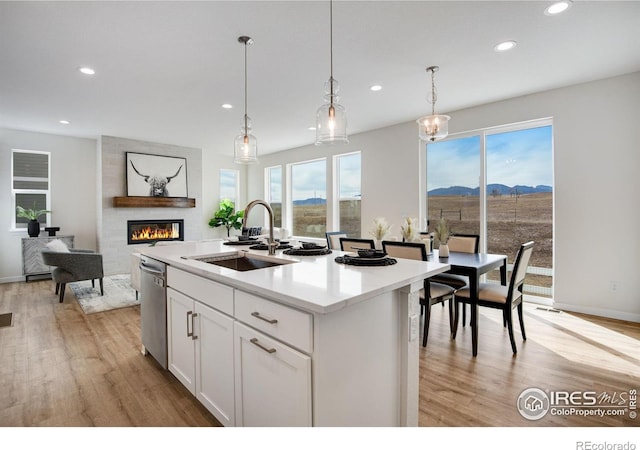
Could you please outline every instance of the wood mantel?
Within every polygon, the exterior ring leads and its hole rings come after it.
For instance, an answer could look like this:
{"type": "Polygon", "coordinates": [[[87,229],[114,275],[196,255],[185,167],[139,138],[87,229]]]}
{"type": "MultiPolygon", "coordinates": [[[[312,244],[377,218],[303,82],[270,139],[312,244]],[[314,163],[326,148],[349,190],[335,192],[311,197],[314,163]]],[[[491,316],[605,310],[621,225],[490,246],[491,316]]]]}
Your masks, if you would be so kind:
{"type": "Polygon", "coordinates": [[[113,197],[113,207],[136,207],[140,208],[149,207],[167,207],[190,208],[195,207],[195,198],[179,197],[162,197],[140,196],[127,196],[125,197],[113,197]]]}

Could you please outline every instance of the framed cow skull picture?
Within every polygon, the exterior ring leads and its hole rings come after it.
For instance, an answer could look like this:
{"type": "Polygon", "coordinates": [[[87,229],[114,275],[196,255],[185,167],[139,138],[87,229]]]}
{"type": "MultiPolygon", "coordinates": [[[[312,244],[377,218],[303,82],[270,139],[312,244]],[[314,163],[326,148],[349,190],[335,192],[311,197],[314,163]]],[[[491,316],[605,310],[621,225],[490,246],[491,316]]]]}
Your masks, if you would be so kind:
{"type": "Polygon", "coordinates": [[[174,197],[187,197],[187,163],[186,158],[126,152],[126,162],[127,196],[174,197]]]}

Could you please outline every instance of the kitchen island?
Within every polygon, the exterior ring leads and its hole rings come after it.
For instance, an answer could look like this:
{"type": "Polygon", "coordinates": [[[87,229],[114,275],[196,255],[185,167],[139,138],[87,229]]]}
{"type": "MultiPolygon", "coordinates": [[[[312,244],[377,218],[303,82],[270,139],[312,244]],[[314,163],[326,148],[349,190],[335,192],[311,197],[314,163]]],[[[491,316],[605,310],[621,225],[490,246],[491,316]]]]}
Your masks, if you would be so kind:
{"type": "Polygon", "coordinates": [[[248,250],[243,246],[226,245],[221,241],[204,241],[141,249],[139,253],[167,263],[167,309],[169,370],[226,426],[418,426],[419,294],[424,279],[450,269],[447,263],[398,259],[397,264],[375,267],[350,266],[334,262],[341,252],[318,256],[289,256],[277,251],[275,256],[268,256],[266,251],[248,250]],[[252,270],[242,271],[213,264],[222,256],[245,251],[253,257],[277,265],[252,270]]]}

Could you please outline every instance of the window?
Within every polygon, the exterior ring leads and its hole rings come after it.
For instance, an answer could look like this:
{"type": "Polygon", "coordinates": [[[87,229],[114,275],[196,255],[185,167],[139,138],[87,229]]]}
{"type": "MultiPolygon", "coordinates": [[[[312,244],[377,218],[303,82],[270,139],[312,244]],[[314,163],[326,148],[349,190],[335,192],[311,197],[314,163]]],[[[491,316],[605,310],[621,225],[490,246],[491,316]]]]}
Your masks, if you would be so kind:
{"type": "Polygon", "coordinates": [[[346,232],[350,236],[361,237],[361,153],[353,153],[335,156],[335,167],[336,179],[338,207],[338,217],[337,230],[346,232]]]}
{"type": "Polygon", "coordinates": [[[289,165],[290,173],[291,210],[292,232],[293,236],[300,236],[324,238],[326,231],[327,215],[326,192],[326,159],[322,159],[289,165]]]}
{"type": "MultiPolygon", "coordinates": [[[[491,253],[507,254],[512,264],[520,244],[532,240],[536,242],[526,281],[525,293],[552,297],[553,199],[552,127],[550,119],[535,122],[487,129],[473,135],[427,144],[427,208],[431,231],[442,217],[449,219],[453,233],[479,234],[481,238],[481,247],[491,253]]],[[[497,280],[499,275],[491,273],[489,278],[497,280]]]]}
{"type": "Polygon", "coordinates": [[[220,169],[220,200],[228,199],[232,201],[236,205],[239,196],[238,193],[238,171],[233,169],[220,169]]]}
{"type": "MultiPolygon", "coordinates": [[[[26,229],[29,219],[17,217],[16,207],[21,206],[26,209],[50,210],[50,152],[45,152],[22,150],[12,150],[12,174],[13,220],[12,229],[26,229]]],[[[49,225],[48,216],[47,217],[47,226],[49,225]]],[[[42,216],[39,220],[44,220],[42,216]]]]}
{"type": "Polygon", "coordinates": [[[265,169],[266,191],[267,193],[266,198],[272,209],[274,214],[274,227],[282,227],[282,166],[276,166],[265,169]]]}

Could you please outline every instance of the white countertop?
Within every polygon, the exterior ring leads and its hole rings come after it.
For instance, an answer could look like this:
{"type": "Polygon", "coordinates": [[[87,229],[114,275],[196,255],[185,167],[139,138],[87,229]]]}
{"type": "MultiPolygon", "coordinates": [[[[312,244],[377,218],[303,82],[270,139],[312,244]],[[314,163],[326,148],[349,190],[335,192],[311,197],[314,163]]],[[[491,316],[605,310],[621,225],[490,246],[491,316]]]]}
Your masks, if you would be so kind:
{"type": "Polygon", "coordinates": [[[223,241],[201,241],[162,246],[137,248],[137,252],[166,263],[172,266],[259,296],[287,304],[312,312],[324,314],[341,309],[349,305],[410,284],[448,270],[450,266],[446,263],[417,261],[397,258],[397,264],[386,266],[367,267],[339,264],[334,261],[335,257],[346,253],[334,250],[332,254],[319,256],[294,256],[284,255],[282,250],[277,250],[274,257],[297,262],[278,266],[248,271],[238,271],[188,258],[240,251],[247,251],[251,254],[267,256],[267,251],[248,250],[248,246],[223,245],[223,241]]]}

